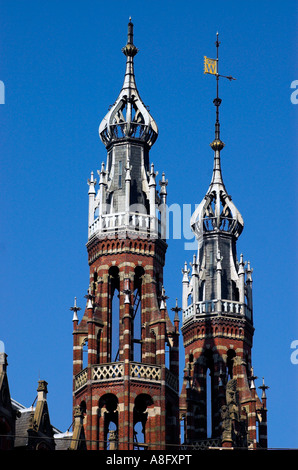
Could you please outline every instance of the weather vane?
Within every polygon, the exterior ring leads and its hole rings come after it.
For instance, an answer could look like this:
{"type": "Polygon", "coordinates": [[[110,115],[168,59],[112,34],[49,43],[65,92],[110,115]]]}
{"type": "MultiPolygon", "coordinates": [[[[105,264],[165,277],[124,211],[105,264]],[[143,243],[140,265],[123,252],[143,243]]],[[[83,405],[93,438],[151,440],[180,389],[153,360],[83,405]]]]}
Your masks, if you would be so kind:
{"type": "Polygon", "coordinates": [[[215,135],[215,139],[218,140],[220,139],[219,132],[219,107],[222,101],[219,97],[219,77],[227,78],[229,81],[236,80],[234,77],[230,76],[220,75],[219,72],[219,47],[220,43],[218,39],[219,34],[217,31],[216,36],[216,43],[215,41],[216,49],[216,59],[212,59],[204,56],[204,74],[211,74],[216,76],[216,87],[217,93],[216,98],[212,101],[216,107],[216,114],[215,135]]]}

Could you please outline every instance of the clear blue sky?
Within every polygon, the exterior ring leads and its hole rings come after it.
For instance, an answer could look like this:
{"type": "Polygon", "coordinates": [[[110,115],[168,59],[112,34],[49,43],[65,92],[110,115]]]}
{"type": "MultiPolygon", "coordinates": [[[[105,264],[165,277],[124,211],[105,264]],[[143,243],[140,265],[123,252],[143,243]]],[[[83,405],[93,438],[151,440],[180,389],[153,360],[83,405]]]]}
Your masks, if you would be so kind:
{"type": "MultiPolygon", "coordinates": [[[[291,362],[291,342],[298,339],[297,302],[297,142],[296,135],[298,106],[291,103],[291,82],[298,79],[297,56],[297,2],[293,1],[126,1],[2,1],[0,5],[0,79],[5,83],[5,105],[0,105],[1,191],[1,260],[0,339],[4,342],[9,364],[8,371],[11,395],[27,407],[35,400],[38,378],[47,379],[51,422],[63,432],[70,426],[72,419],[72,314],[69,310],[75,295],[83,308],[88,285],[87,240],[88,192],[87,180],[106,158],[106,151],[98,136],[98,127],[108,108],[116,99],[123,82],[125,58],[121,52],[126,40],[128,18],[132,15],[136,45],[140,51],[135,60],[136,79],[141,96],[157,122],[160,134],[151,152],[151,158],[160,174],[165,171],[168,181],[168,204],[195,204],[201,202],[210,182],[213,156],[209,144],[213,140],[215,83],[213,77],[203,75],[203,55],[214,57],[216,31],[220,34],[221,72],[235,76],[238,81],[221,83],[221,135],[225,145],[222,155],[223,176],[227,188],[245,221],[245,227],[238,243],[238,254],[251,261],[253,272],[255,334],[253,352],[253,363],[258,387],[264,375],[268,390],[268,426],[270,447],[298,448],[297,417],[297,387],[298,365],[291,362]]],[[[176,296],[181,306],[181,269],[185,260],[190,263],[193,252],[184,250],[185,240],[170,240],[166,260],[165,283],[169,309],[174,305],[176,296]]]]}

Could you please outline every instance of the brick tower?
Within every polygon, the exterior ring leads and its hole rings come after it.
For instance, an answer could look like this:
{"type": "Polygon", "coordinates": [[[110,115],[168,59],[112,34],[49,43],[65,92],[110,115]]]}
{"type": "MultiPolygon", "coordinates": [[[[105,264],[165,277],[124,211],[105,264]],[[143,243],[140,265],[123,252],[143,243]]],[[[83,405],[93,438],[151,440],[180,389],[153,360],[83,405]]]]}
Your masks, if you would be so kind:
{"type": "MultiPolygon", "coordinates": [[[[224,145],[220,138],[219,109],[221,101],[218,95],[218,57],[217,60],[217,97],[214,101],[216,108],[215,139],[210,145],[214,153],[214,164],[211,182],[207,193],[191,217],[191,227],[198,241],[198,251],[193,257],[190,273],[185,262],[183,273],[183,313],[182,330],[185,353],[185,371],[180,402],[181,417],[184,421],[184,442],[198,448],[205,448],[211,446],[255,448],[260,447],[267,448],[266,398],[264,381],[261,387],[263,391],[261,401],[257,396],[251,356],[254,330],[253,323],[252,288],[252,270],[249,262],[245,263],[242,254],[238,261],[236,245],[244,225],[242,217],[226,190],[222,176],[220,155],[224,145]]],[[[219,43],[217,38],[216,44],[218,52],[219,43]]]]}
{"type": "Polygon", "coordinates": [[[100,167],[98,187],[93,172],[89,181],[89,224],[87,248],[90,271],[90,278],[85,311],[79,322],[76,303],[73,308],[73,406],[84,411],[84,427],[88,449],[111,449],[128,450],[145,448],[153,450],[166,448],[167,443],[178,443],[179,438],[178,349],[179,321],[176,315],[171,323],[168,313],[163,283],[163,270],[167,245],[163,236],[166,213],[167,182],[163,173],[158,193],[154,165],[149,163],[149,152],[158,135],[157,125],[142,101],[136,86],[134,71],[134,57],[138,51],[133,42],[133,25],[130,19],[128,26],[128,40],[122,51],[126,57],[126,68],[123,86],[117,99],[99,126],[99,135],[107,150],[107,162],[100,167]],[[84,344],[87,348],[88,354],[85,364],[83,349],[84,344]]]}

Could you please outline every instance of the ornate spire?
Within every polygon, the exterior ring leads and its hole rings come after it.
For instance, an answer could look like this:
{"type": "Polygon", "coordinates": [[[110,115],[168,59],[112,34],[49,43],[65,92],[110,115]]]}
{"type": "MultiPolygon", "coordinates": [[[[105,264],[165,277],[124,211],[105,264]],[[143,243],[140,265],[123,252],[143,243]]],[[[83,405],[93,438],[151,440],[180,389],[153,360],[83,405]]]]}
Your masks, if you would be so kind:
{"type": "Polygon", "coordinates": [[[158,137],[158,130],[157,125],[144,104],[141,99],[136,85],[134,71],[134,56],[139,52],[133,42],[133,24],[130,17],[128,25],[128,31],[127,44],[121,49],[126,57],[126,67],[124,80],[122,88],[118,97],[102,121],[99,127],[99,134],[103,143],[107,146],[113,142],[129,138],[136,139],[147,143],[150,148],[158,137]]]}
{"type": "Polygon", "coordinates": [[[215,138],[210,145],[214,152],[214,161],[212,179],[208,190],[204,198],[191,217],[191,227],[202,245],[202,232],[221,231],[232,233],[237,239],[243,230],[244,223],[241,214],[233,203],[231,198],[228,194],[223,181],[221,168],[220,153],[225,146],[220,137],[219,107],[222,101],[218,95],[219,81],[219,77],[227,78],[230,80],[236,80],[232,77],[218,74],[218,51],[220,42],[218,40],[218,32],[217,35],[216,43],[217,55],[217,59],[209,59],[205,57],[205,68],[210,62],[213,68],[206,69],[205,73],[209,73],[216,76],[216,84],[217,95],[213,102],[216,107],[215,138]]]}

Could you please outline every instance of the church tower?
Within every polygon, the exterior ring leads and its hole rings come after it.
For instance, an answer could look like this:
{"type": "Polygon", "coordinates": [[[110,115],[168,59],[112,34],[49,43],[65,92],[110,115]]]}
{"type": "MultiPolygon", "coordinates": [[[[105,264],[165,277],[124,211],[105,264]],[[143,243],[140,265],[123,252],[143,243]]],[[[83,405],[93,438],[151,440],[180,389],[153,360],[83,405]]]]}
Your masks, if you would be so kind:
{"type": "Polygon", "coordinates": [[[183,294],[182,307],[183,311],[182,330],[185,353],[185,371],[180,402],[182,419],[184,420],[184,443],[199,448],[206,448],[210,446],[255,448],[260,447],[267,448],[266,397],[265,392],[267,388],[264,384],[260,387],[263,391],[261,400],[257,397],[252,361],[253,334],[252,271],[249,261],[245,262],[242,253],[238,259],[237,250],[237,241],[243,229],[244,224],[242,216],[232,200],[224,185],[221,167],[221,155],[224,145],[220,137],[219,108],[221,100],[218,96],[218,79],[223,76],[218,74],[218,51],[219,43],[217,35],[217,60],[204,58],[214,67],[206,71],[216,76],[217,84],[217,96],[214,102],[216,109],[215,138],[210,145],[214,153],[214,161],[212,179],[206,194],[191,217],[191,226],[198,243],[198,251],[193,256],[190,271],[186,262],[183,271],[182,288],[183,294]]]}
{"type": "Polygon", "coordinates": [[[99,126],[99,136],[106,148],[107,158],[98,172],[98,184],[92,171],[89,181],[89,206],[87,251],[90,269],[90,277],[85,311],[79,322],[76,300],[73,309],[73,405],[84,413],[84,428],[88,449],[117,449],[122,450],[143,449],[165,449],[168,443],[178,443],[179,437],[178,351],[179,323],[177,315],[171,323],[167,309],[165,291],[163,285],[163,270],[167,245],[165,241],[167,182],[163,173],[158,184],[154,164],[149,162],[149,152],[158,137],[157,125],[141,99],[136,84],[134,70],[134,58],[138,51],[133,41],[133,23],[129,20],[127,43],[122,51],[127,60],[123,85],[119,95],[99,126]],[[86,361],[84,357],[84,347],[87,351],[86,361]]]}

